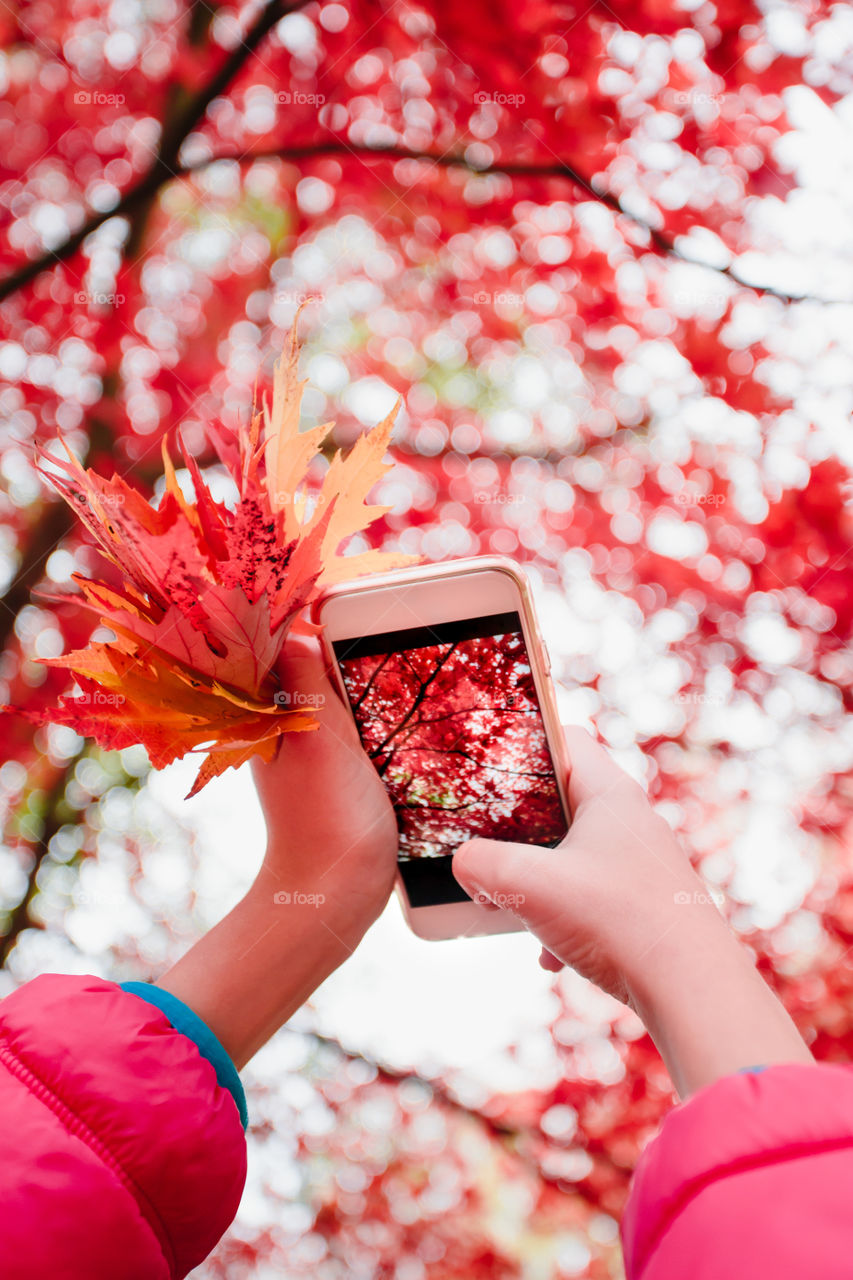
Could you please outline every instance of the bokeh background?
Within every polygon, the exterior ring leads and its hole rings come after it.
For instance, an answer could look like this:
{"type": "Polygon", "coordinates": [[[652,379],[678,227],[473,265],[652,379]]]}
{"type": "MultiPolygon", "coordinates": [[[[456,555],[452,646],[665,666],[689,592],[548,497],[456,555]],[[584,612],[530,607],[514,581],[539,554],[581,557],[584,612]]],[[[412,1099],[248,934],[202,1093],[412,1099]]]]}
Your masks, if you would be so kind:
{"type": "MultiPolygon", "coordinates": [[[[333,416],[344,448],[403,395],[391,471],[378,496],[393,507],[371,539],[434,559],[495,550],[519,558],[532,577],[565,720],[593,727],[653,796],[821,1058],[849,1061],[853,1047],[853,884],[850,847],[853,390],[853,10],[819,0],[639,2],[206,3],[177,0],[41,0],[0,7],[0,401],[2,702],[46,708],[68,684],[35,661],[86,642],[90,624],[75,604],[31,593],[68,591],[72,571],[101,569],[66,509],[35,477],[31,446],[63,437],[91,467],[124,475],[159,500],[161,436],[178,430],[215,481],[205,422],[244,422],[302,302],[307,425],[333,416]]],[[[250,1065],[250,1181],[238,1219],[198,1279],[619,1277],[617,1222],[634,1162],[673,1100],[669,1081],[636,1018],[571,975],[543,975],[527,936],[427,945],[410,936],[394,902],[356,955],[250,1065]]],[[[93,972],[120,979],[154,976],[234,902],[260,861],[264,830],[245,769],[183,802],[195,767],[185,761],[154,777],[141,750],[104,754],[73,733],[2,716],[1,993],[42,970],[93,972]]]]}

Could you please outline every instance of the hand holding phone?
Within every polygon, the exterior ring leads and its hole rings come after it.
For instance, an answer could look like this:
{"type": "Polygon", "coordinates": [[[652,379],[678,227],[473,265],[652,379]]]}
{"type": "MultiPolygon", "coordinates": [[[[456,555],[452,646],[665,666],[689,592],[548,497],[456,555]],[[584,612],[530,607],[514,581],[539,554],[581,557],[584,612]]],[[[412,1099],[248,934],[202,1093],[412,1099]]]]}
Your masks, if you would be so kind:
{"type": "Polygon", "coordinates": [[[654,812],[642,787],[619,768],[604,749],[580,728],[566,729],[573,827],[557,850],[475,838],[460,848],[454,859],[454,870],[468,890],[495,901],[514,894],[521,919],[542,943],[545,967],[553,969],[563,962],[636,1011],[648,1028],[682,1098],[724,1075],[749,1067],[781,1062],[812,1062],[811,1055],[786,1011],[758,974],[751,956],[734,935],[664,819],[654,812]]]}
{"type": "Polygon", "coordinates": [[[431,939],[520,929],[513,901],[499,902],[497,913],[471,900],[452,873],[452,855],[460,843],[474,836],[555,846],[569,829],[562,741],[544,650],[524,576],[509,560],[485,557],[401,571],[334,588],[318,604],[314,617],[323,624],[326,651],[367,752],[391,799],[399,828],[398,883],[407,917],[415,932],[431,939]]]}

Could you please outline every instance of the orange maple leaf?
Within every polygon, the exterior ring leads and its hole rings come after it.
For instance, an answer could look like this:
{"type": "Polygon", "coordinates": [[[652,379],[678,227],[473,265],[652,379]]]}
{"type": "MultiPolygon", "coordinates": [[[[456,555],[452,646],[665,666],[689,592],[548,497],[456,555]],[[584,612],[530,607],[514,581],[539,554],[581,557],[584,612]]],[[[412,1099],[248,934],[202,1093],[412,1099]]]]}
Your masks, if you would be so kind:
{"type": "Polygon", "coordinates": [[[69,726],[110,749],[142,743],[158,769],[192,751],[207,754],[189,795],[197,793],[210,779],[256,755],[268,760],[274,756],[281,733],[317,728],[314,711],[285,709],[274,669],[288,631],[324,584],[409,563],[412,557],[374,551],[346,557],[341,544],[389,509],[367,504],[367,494],[391,465],[383,461],[399,403],[388,417],[360,438],[347,456],[335,453],[318,493],[307,496],[306,475],[334,424],[299,431],[300,408],[304,385],[297,377],[299,350],[295,323],[274,376],[272,404],[255,409],[249,426],[230,434],[211,428],[211,441],[234,481],[239,497],[233,508],[214,499],[194,458],[180,448],[195,490],[193,502],[184,497],[163,439],[165,493],[156,509],[118,475],[106,480],[80,465],[65,444],[67,459],[41,453],[37,468],[71,506],[123,578],[119,588],[74,573],[87,605],[116,637],[44,662],[74,672],[81,694],[61,696],[58,706],[31,717],[69,726]]]}

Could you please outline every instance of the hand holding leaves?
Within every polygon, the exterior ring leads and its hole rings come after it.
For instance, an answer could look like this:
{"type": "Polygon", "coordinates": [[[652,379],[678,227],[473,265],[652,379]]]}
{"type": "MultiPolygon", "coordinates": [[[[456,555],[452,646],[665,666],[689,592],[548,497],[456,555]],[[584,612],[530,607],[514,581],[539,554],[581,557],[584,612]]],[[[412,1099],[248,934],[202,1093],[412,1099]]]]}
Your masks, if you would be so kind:
{"type": "Polygon", "coordinates": [[[352,717],[330,682],[316,641],[296,637],[288,641],[278,667],[283,685],[297,693],[303,704],[318,706],[319,726],[317,733],[283,736],[276,758],[270,763],[253,759],[253,773],[266,822],[268,839],[262,872],[257,883],[268,897],[302,891],[323,901],[317,919],[351,950],[384,907],[393,885],[398,841],[397,825],[391,804],[378,774],[362,748],[352,717]]]}
{"type": "Polygon", "coordinates": [[[105,480],[70,457],[40,456],[39,469],[69,503],[122,576],[119,587],[73,574],[91,610],[116,637],[45,662],[74,672],[82,696],[63,695],[58,706],[36,718],[65,724],[111,749],[142,743],[157,769],[193,751],[207,753],[190,794],[198,792],[211,778],[255,755],[270,762],[284,733],[316,729],[317,719],[312,709],[282,707],[274,668],[287,635],[322,586],[373,570],[384,570],[409,561],[408,557],[374,551],[345,557],[340,545],[386,510],[366,503],[368,492],[388,468],[384,460],[396,411],[359,439],[347,456],[334,455],[318,492],[309,499],[305,491],[306,476],[333,424],[299,432],[300,404],[305,383],[296,378],[299,349],[294,328],[282,360],[276,367],[272,405],[254,413],[250,426],[231,435],[211,427],[209,435],[239,495],[233,508],[214,498],[195,459],[181,448],[195,491],[194,502],[184,497],[163,440],[166,491],[157,509],[118,475],[105,480]]]}

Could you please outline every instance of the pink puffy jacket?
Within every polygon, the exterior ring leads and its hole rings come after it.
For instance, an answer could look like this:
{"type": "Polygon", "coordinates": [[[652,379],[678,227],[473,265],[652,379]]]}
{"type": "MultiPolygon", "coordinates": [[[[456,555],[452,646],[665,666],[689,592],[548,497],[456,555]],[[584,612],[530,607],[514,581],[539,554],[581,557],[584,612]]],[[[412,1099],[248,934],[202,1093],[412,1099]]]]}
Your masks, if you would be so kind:
{"type": "Polygon", "coordinates": [[[790,1064],[719,1079],[671,1113],[639,1162],[622,1227],[627,1276],[632,1280],[838,1280],[853,1277],[853,1073],[844,1066],[790,1064]]]}
{"type": "Polygon", "coordinates": [[[30,982],[0,1002],[0,1275],[5,1280],[178,1280],[209,1253],[236,1213],[245,1179],[246,1149],[240,1108],[245,1105],[236,1071],[210,1031],[185,1005],[155,988],[138,988],[169,1007],[170,1018],[146,998],[95,977],[45,975],[30,982]]]}
{"type": "MultiPolygon", "coordinates": [[[[158,989],[128,983],[129,991],[101,979],[47,975],[27,984],[0,1004],[0,1278],[10,1280],[177,1280],[198,1264],[213,1247],[236,1213],[245,1177],[245,1101],[235,1069],[210,1031],[185,1005],[158,989]]],[[[853,1171],[853,1073],[844,1067],[791,1065],[721,1079],[672,1112],[640,1161],[622,1228],[628,1280],[848,1280],[853,1273],[853,1217],[850,1206],[853,1171]]]]}

